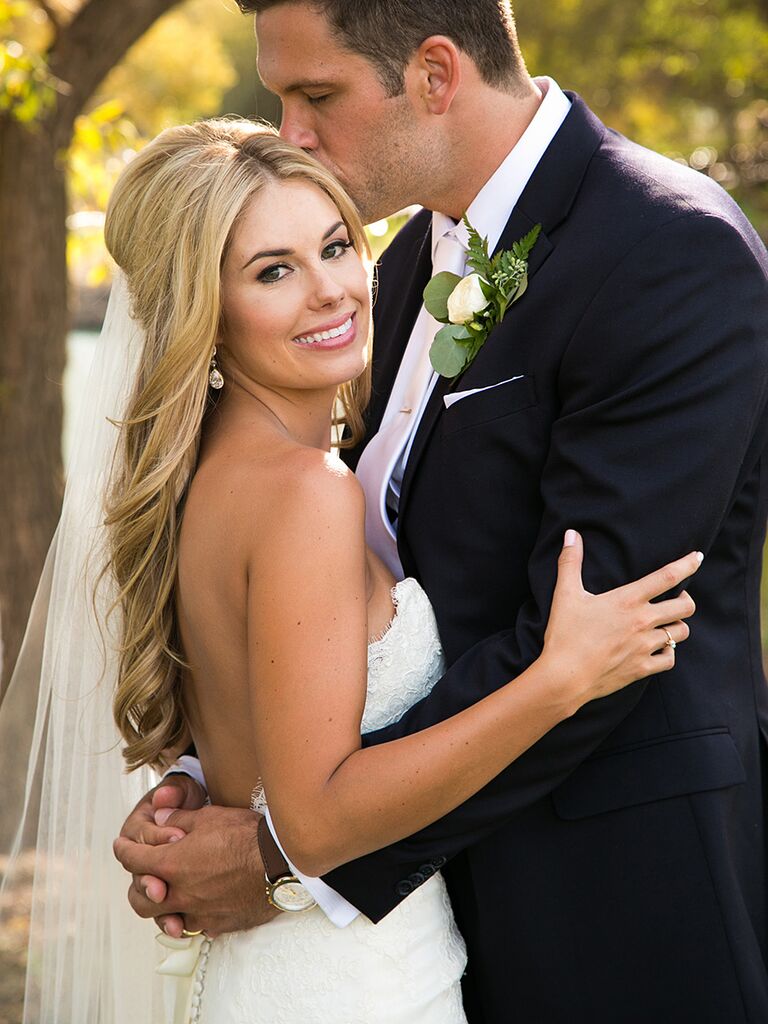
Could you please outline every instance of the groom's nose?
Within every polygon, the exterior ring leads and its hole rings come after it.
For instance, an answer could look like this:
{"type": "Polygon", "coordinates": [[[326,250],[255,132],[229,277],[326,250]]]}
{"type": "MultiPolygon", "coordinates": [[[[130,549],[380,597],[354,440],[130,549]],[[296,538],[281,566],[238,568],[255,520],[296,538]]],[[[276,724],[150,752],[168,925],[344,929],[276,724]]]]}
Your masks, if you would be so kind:
{"type": "Polygon", "coordinates": [[[316,151],[320,145],[317,134],[306,125],[298,112],[290,111],[284,104],[280,127],[280,135],[288,141],[301,148],[310,152],[316,151]]]}

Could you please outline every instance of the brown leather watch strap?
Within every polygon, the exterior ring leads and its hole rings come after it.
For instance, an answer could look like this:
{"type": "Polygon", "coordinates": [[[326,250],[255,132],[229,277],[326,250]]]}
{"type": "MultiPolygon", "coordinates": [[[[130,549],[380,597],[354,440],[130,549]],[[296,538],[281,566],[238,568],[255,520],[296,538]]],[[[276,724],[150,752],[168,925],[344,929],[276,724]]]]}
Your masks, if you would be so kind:
{"type": "Polygon", "coordinates": [[[257,827],[257,839],[259,848],[264,866],[265,874],[270,883],[274,884],[280,877],[292,876],[292,872],[284,856],[277,845],[270,831],[266,817],[261,817],[257,827]]]}

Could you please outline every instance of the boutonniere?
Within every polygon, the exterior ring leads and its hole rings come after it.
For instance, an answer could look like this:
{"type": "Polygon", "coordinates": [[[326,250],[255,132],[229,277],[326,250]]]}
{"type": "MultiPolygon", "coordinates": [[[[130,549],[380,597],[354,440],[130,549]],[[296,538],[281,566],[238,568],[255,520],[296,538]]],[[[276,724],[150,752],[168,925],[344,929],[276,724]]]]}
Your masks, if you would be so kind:
{"type": "Polygon", "coordinates": [[[465,215],[463,220],[469,234],[467,265],[474,271],[464,277],[448,272],[441,272],[431,279],[424,291],[424,300],[427,311],[439,322],[446,325],[438,331],[430,350],[430,360],[436,372],[444,377],[455,378],[469,366],[484,344],[491,330],[503,320],[510,306],[522,297],[528,285],[528,258],[541,232],[541,224],[536,225],[525,237],[514,243],[511,250],[501,251],[491,258],[489,254],[488,243],[472,226],[465,215]]]}

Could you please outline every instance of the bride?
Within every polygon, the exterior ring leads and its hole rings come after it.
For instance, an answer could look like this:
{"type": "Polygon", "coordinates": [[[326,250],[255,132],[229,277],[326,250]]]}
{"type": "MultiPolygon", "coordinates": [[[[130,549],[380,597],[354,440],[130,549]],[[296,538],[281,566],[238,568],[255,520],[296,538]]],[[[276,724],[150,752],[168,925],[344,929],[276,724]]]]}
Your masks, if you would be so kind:
{"type": "MultiPolygon", "coordinates": [[[[262,790],[288,858],[307,875],[317,875],[415,832],[455,808],[582,704],[674,665],[674,644],[687,639],[690,597],[650,603],[698,569],[696,552],[634,584],[595,597],[582,589],[580,536],[568,531],[543,651],[531,667],[492,696],[423,733],[364,750],[359,735],[395,720],[439,679],[445,664],[430,602],[415,579],[396,580],[364,544],[364,497],[354,476],[331,451],[332,430],[343,424],[353,444],[362,432],[371,337],[370,276],[363,225],[349,199],[326,169],[263,126],[216,120],[165,131],[130,163],[115,189],[107,215],[105,239],[128,284],[130,318],[115,293],[99,357],[114,360],[101,376],[119,432],[105,432],[100,399],[79,430],[85,468],[71,483],[46,585],[60,597],[48,605],[36,747],[47,767],[38,838],[37,898],[47,900],[35,957],[43,981],[32,1020],[109,1024],[124,1020],[193,1022],[457,1024],[464,1021],[459,984],[466,960],[439,870],[376,927],[361,917],[339,930],[318,909],[280,915],[260,928],[225,936],[167,939],[162,974],[180,976],[164,996],[149,975],[151,937],[129,913],[102,845],[147,777],[129,792],[105,750],[114,744],[104,701],[111,698],[127,769],[165,768],[193,740],[213,802],[243,808],[262,790]],[[99,650],[89,620],[96,615],[106,656],[91,663],[84,652],[99,650]],[[84,566],[97,598],[83,603],[78,584],[84,566]]],[[[31,637],[20,662],[29,678],[31,637]]]]}

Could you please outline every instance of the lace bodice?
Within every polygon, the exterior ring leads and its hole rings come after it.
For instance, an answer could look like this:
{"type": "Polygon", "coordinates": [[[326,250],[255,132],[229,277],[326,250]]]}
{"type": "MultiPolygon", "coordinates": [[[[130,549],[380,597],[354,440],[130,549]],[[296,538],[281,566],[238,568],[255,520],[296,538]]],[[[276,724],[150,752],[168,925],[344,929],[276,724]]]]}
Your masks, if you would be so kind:
{"type": "Polygon", "coordinates": [[[371,732],[398,721],[407,710],[429,693],[444,671],[445,661],[433,609],[425,592],[415,579],[407,578],[394,586],[392,593],[395,615],[390,625],[381,638],[369,644],[367,696],[362,723],[362,732],[371,732]]]}

